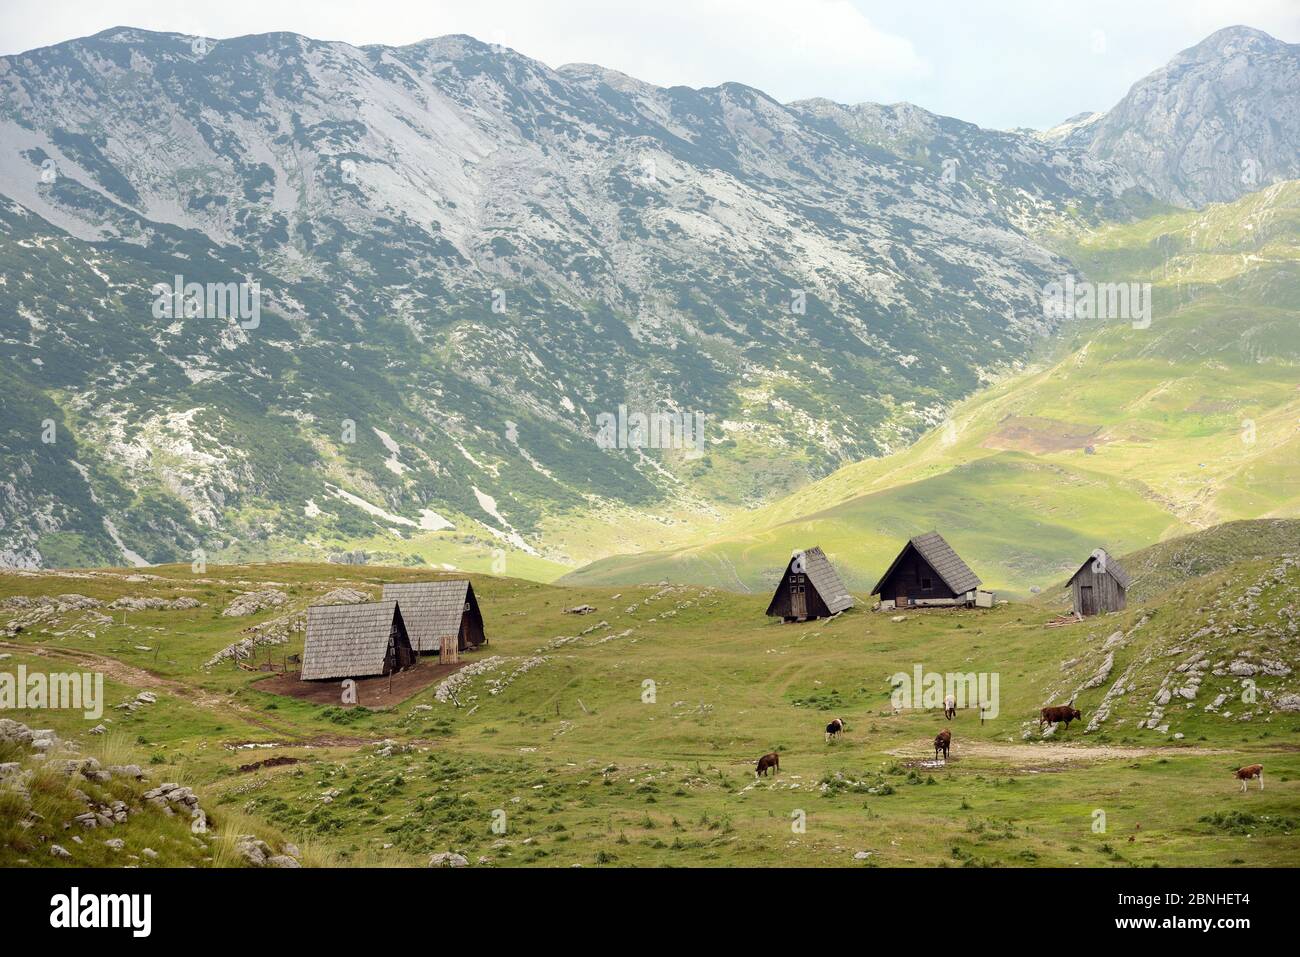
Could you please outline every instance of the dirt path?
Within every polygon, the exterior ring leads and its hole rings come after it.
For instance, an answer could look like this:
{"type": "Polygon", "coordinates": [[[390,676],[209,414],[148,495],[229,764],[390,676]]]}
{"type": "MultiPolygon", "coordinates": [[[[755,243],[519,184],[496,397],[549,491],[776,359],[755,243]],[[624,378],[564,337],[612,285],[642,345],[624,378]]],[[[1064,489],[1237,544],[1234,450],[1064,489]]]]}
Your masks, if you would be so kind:
{"type": "Polygon", "coordinates": [[[172,679],[165,678],[117,659],[96,653],[73,649],[55,649],[40,645],[29,645],[0,642],[0,649],[16,653],[73,662],[81,668],[101,672],[108,678],[133,688],[162,691],[205,711],[214,712],[258,727],[273,734],[289,737],[299,737],[297,733],[269,722],[258,712],[225,696],[206,691],[172,679]]]}
{"type": "MultiPolygon", "coordinates": [[[[1207,755],[1228,753],[1221,749],[1182,747],[1122,747],[1106,745],[1089,746],[1052,743],[1032,743],[1020,744],[954,740],[950,755],[954,760],[965,757],[1004,761],[1026,767],[1045,764],[1064,764],[1080,762],[1131,759],[1160,755],[1207,755]]],[[[927,739],[907,746],[886,751],[890,755],[910,759],[934,759],[933,743],[927,739]]]]}
{"type": "MultiPolygon", "coordinates": [[[[169,679],[111,657],[76,649],[55,649],[39,645],[23,645],[0,641],[0,649],[40,657],[74,662],[80,668],[102,672],[105,676],[130,687],[164,692],[202,710],[251,725],[280,738],[278,742],[258,742],[258,746],[290,747],[357,748],[374,745],[385,738],[337,734],[304,734],[300,729],[274,724],[257,710],[223,695],[203,690],[173,679],[169,679]]],[[[402,743],[414,746],[436,746],[441,742],[436,739],[404,739],[402,743]]],[[[331,688],[328,698],[332,703],[337,697],[337,692],[331,688]]],[[[446,666],[447,673],[457,670],[457,666],[446,666]]],[[[436,672],[442,666],[431,666],[428,672],[436,672]]]]}

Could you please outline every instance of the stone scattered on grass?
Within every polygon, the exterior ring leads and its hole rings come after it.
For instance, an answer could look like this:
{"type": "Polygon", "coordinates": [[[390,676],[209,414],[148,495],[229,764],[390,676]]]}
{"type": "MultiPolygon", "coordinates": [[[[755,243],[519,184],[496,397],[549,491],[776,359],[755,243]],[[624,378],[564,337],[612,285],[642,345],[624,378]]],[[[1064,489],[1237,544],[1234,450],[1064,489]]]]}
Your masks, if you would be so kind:
{"type": "Polygon", "coordinates": [[[443,852],[432,855],[429,862],[429,867],[463,867],[469,864],[468,858],[458,853],[448,852],[443,852]]]}
{"type": "Polygon", "coordinates": [[[240,594],[222,612],[223,617],[244,617],[271,608],[277,608],[289,601],[288,596],[283,592],[273,589],[264,589],[240,594]]]}

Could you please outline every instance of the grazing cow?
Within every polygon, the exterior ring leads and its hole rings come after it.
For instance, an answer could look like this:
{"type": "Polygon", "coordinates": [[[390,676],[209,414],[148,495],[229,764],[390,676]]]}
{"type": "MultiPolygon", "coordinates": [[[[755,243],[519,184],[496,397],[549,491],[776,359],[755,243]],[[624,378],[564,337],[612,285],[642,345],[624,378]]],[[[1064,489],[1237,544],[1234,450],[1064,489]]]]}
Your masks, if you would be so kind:
{"type": "Polygon", "coordinates": [[[843,730],[845,725],[842,719],[837,717],[832,720],[826,727],[826,738],[828,741],[837,738],[843,730]]]}
{"type": "Polygon", "coordinates": [[[1068,706],[1061,706],[1057,707],[1045,707],[1040,710],[1040,732],[1045,724],[1055,724],[1061,722],[1065,723],[1067,730],[1071,721],[1076,720],[1081,720],[1082,715],[1080,710],[1068,706]]]}
{"type": "Polygon", "coordinates": [[[766,776],[768,770],[772,769],[774,773],[779,773],[779,755],[775,752],[771,752],[762,756],[758,761],[756,771],[756,777],[761,776],[766,776]]]}
{"type": "Polygon", "coordinates": [[[956,712],[956,700],[953,694],[948,694],[944,700],[944,711],[946,720],[953,720],[956,712]]]}
{"type": "Polygon", "coordinates": [[[948,763],[949,752],[951,744],[951,734],[949,730],[945,729],[938,734],[934,740],[935,754],[935,759],[937,762],[939,754],[942,750],[944,764],[948,763]]]}
{"type": "Polygon", "coordinates": [[[1248,781],[1257,777],[1260,784],[1260,790],[1263,790],[1263,768],[1262,764],[1255,764],[1249,766],[1243,767],[1236,771],[1236,778],[1241,781],[1242,792],[1246,793],[1248,781]]]}

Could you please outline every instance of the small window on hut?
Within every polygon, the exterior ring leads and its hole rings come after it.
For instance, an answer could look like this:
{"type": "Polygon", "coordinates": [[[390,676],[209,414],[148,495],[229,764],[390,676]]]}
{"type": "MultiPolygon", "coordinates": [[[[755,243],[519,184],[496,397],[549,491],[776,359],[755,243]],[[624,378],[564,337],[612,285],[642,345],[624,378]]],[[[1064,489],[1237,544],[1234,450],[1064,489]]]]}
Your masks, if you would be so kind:
{"type": "Polygon", "coordinates": [[[921,590],[928,591],[932,590],[933,586],[932,578],[926,577],[921,577],[921,590]]]}

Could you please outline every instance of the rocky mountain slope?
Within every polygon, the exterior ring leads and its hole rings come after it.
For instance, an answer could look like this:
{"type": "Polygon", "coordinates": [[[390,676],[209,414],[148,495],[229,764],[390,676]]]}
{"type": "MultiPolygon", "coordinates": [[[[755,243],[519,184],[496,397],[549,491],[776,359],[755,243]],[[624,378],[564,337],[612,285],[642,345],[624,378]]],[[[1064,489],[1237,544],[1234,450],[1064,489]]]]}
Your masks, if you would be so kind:
{"type": "Polygon", "coordinates": [[[552,69],[509,50],[453,36],[400,48],[356,47],[281,33],[215,41],[121,29],[0,60],[0,191],[5,195],[3,257],[4,476],[13,493],[0,533],[6,562],[22,565],[184,558],[197,548],[233,557],[326,552],[360,543],[381,554],[485,562],[495,548],[540,575],[540,553],[565,562],[591,552],[589,543],[548,539],[546,522],[590,515],[595,539],[757,501],[843,463],[905,445],[956,399],[1023,359],[1052,324],[1039,309],[1038,290],[1067,266],[1032,234],[1044,221],[1122,214],[1137,197],[1127,174],[1075,151],[925,116],[930,154],[882,149],[861,131],[863,110],[818,103],[783,106],[753,88],[661,89],[592,65],[552,69]],[[597,419],[631,412],[702,414],[703,437],[684,448],[600,448],[597,419]],[[160,315],[155,285],[259,283],[258,316],[160,315]],[[59,441],[41,443],[47,419],[63,429],[59,441]]]}
{"type": "MultiPolygon", "coordinates": [[[[1295,522],[1289,522],[1289,540],[1241,550],[1242,557],[1206,575],[1167,581],[1164,588],[1139,591],[1139,603],[1121,615],[1107,615],[1065,627],[1083,641],[1074,645],[1077,654],[1061,662],[1061,676],[1044,690],[1044,704],[1072,703],[1087,710],[1087,731],[1129,735],[1154,732],[1174,738],[1208,739],[1230,722],[1268,725],[1300,711],[1295,668],[1300,659],[1300,626],[1292,598],[1300,578],[1300,541],[1295,522]],[[1254,556],[1267,551],[1277,552],[1273,558],[1262,561],[1254,556]]],[[[1215,529],[1153,548],[1125,563],[1145,572],[1150,563],[1175,565],[1203,544],[1213,554],[1226,536],[1215,529]]],[[[1026,738],[1040,733],[1029,721],[1023,733],[1026,738]]]]}
{"type": "Polygon", "coordinates": [[[1042,288],[1073,270],[1045,235],[1151,211],[1136,174],[1073,143],[985,130],[905,105],[779,104],[752,87],[660,88],[591,64],[550,68],[513,51],[455,35],[402,47],[356,47],[284,33],[215,40],[121,28],[0,61],[0,392],[0,563],[22,566],[306,556],[444,564],[550,579],[570,565],[631,548],[667,547],[734,510],[764,502],[848,463],[905,448],[959,400],[1024,363],[1060,323],[1042,309],[1042,288]],[[602,420],[662,415],[663,435],[614,430],[614,448],[600,438],[602,420]]]}
{"type": "Polygon", "coordinates": [[[230,822],[210,815],[193,788],[166,781],[154,785],[140,764],[128,763],[127,750],[121,738],[107,735],[103,724],[97,725],[98,743],[91,755],[48,728],[33,729],[10,718],[0,718],[0,853],[3,866],[84,867],[178,867],[233,866],[300,867],[300,851],[291,843],[277,851],[255,834],[238,834],[230,822]]]}
{"type": "Polygon", "coordinates": [[[1138,601],[1151,600],[1188,580],[1209,575],[1237,562],[1262,560],[1300,554],[1300,519],[1259,519],[1224,523],[1203,531],[1173,538],[1125,556],[1124,565],[1132,580],[1129,596],[1138,601]]]}
{"type": "Polygon", "coordinates": [[[1091,155],[1123,167],[1145,190],[1171,203],[1191,207],[1233,200],[1275,182],[1300,178],[1300,47],[1248,27],[1239,26],[1220,30],[1135,84],[1122,101],[1105,113],[1076,116],[1044,135],[1045,141],[1086,149],[1091,155]]]}

